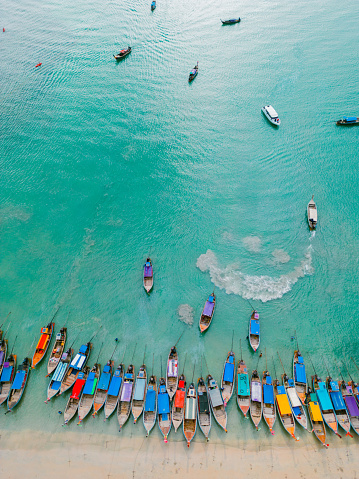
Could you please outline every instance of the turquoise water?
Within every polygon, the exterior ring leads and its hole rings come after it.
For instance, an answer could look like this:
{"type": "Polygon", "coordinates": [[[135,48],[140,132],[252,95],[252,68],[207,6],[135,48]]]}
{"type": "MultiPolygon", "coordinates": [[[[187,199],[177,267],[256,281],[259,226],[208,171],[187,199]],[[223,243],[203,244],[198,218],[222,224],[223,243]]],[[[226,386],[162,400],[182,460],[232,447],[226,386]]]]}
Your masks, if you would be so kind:
{"type": "MultiPolygon", "coordinates": [[[[278,350],[288,372],[291,366],[295,329],[304,355],[309,352],[319,374],[326,375],[323,355],[336,376],[335,357],[339,363],[357,355],[358,272],[358,180],[357,157],[359,128],[338,128],[334,122],[344,114],[358,115],[357,58],[359,2],[260,1],[228,2],[158,2],[156,11],[151,15],[149,1],[123,2],[46,2],[45,6],[26,0],[7,2],[0,15],[6,31],[0,35],[1,80],[0,181],[1,318],[12,312],[8,336],[10,349],[18,333],[15,349],[19,360],[33,353],[40,331],[60,305],[56,330],[68,319],[69,345],[81,331],[74,347],[78,348],[99,329],[89,365],[98,358],[103,365],[113,351],[115,336],[121,341],[114,360],[130,363],[137,342],[133,363],[139,368],[147,345],[146,362],[151,368],[153,354],[158,377],[170,348],[185,329],[179,345],[180,367],[187,352],[185,372],[190,380],[196,361],[195,379],[200,373],[200,356],[205,354],[211,374],[218,380],[235,330],[235,351],[239,356],[239,338],[250,370],[257,366],[257,355],[252,354],[246,340],[251,304],[260,311],[263,357],[257,368],[264,370],[266,349],[270,370],[278,350]],[[199,336],[198,321],[204,302],[215,285],[218,302],[213,323],[205,336],[199,336]],[[142,289],[142,264],[149,253],[154,263],[155,285],[150,297],[142,289]],[[306,221],[306,205],[314,193],[320,218],[316,234],[310,234],[306,221]],[[271,127],[260,112],[261,105],[272,103],[283,121],[279,130],[271,127]],[[111,55],[129,44],[134,48],[129,58],[117,64],[111,55]],[[239,15],[243,18],[241,24],[222,28],[219,19],[239,15]],[[199,61],[199,76],[188,86],[188,72],[199,61]]],[[[68,395],[46,404],[46,360],[31,375],[22,404],[10,415],[0,415],[0,429],[58,430],[68,395]]],[[[229,406],[228,441],[258,437],[251,423],[241,420],[233,398],[229,406]]],[[[89,418],[78,431],[118,434],[115,416],[109,423],[89,418]]],[[[143,426],[128,423],[122,434],[143,435],[143,426]]],[[[224,442],[224,435],[215,425],[211,437],[224,442]]],[[[269,435],[263,424],[260,438],[269,435]]],[[[277,375],[282,372],[276,357],[277,375]]],[[[277,422],[276,433],[284,435],[277,422]]],[[[313,371],[307,358],[308,375],[313,371]]]]}

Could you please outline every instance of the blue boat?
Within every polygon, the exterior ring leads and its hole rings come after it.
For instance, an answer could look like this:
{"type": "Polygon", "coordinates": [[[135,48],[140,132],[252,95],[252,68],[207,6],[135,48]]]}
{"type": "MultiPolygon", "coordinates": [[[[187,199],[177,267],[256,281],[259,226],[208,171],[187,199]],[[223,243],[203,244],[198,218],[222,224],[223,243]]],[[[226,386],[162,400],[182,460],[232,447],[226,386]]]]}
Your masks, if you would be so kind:
{"type": "Polygon", "coordinates": [[[274,435],[273,427],[276,419],[276,413],[274,397],[274,388],[273,384],[272,379],[268,371],[267,370],[263,372],[262,382],[263,394],[263,417],[269,428],[272,435],[274,435]]]}
{"type": "Polygon", "coordinates": [[[14,379],[15,374],[16,362],[17,356],[13,354],[10,354],[7,359],[4,363],[0,378],[0,405],[2,405],[8,398],[11,388],[12,383],[14,379]]]}
{"type": "Polygon", "coordinates": [[[147,390],[144,408],[143,417],[143,424],[146,431],[146,438],[149,434],[156,422],[157,412],[157,379],[155,375],[151,375],[147,386],[147,390]]]}
{"type": "Polygon", "coordinates": [[[228,354],[224,365],[221,382],[221,388],[222,396],[224,403],[225,408],[232,396],[234,387],[235,379],[235,353],[231,350],[228,354]]]}
{"type": "Polygon", "coordinates": [[[295,386],[298,396],[302,403],[304,405],[308,390],[307,378],[305,368],[304,359],[299,350],[294,350],[293,367],[293,375],[295,386]]]}
{"type": "Polygon", "coordinates": [[[151,11],[154,11],[156,8],[156,0],[153,0],[151,3],[151,11]]]}
{"type": "Polygon", "coordinates": [[[78,424],[79,426],[83,420],[89,413],[92,409],[99,379],[101,372],[101,367],[99,363],[96,363],[92,368],[88,376],[85,384],[83,390],[80,402],[78,408],[78,415],[79,419],[78,424]]]}
{"type": "Polygon", "coordinates": [[[160,430],[164,437],[164,442],[167,443],[168,441],[168,436],[170,432],[172,423],[171,415],[170,398],[166,388],[166,382],[165,378],[160,378],[160,381],[158,395],[158,422],[160,430]]]}
{"type": "Polygon", "coordinates": [[[260,341],[260,329],[259,316],[258,312],[254,310],[252,313],[249,324],[249,336],[248,336],[250,344],[254,352],[256,352],[259,347],[260,341]]]}
{"type": "Polygon", "coordinates": [[[354,125],[359,124],[359,118],[355,117],[350,117],[344,116],[344,117],[336,122],[337,125],[344,126],[350,126],[354,125]]]}
{"type": "Polygon", "coordinates": [[[46,403],[53,397],[59,393],[61,386],[63,380],[67,371],[72,358],[73,353],[73,349],[71,348],[62,354],[61,358],[50,381],[47,392],[47,400],[44,402],[46,403]]]}
{"type": "Polygon", "coordinates": [[[98,413],[105,403],[107,396],[111,379],[114,362],[111,358],[105,366],[99,380],[97,389],[95,395],[93,405],[94,409],[93,418],[98,413]]]}
{"type": "Polygon", "coordinates": [[[25,358],[20,366],[16,372],[14,380],[11,387],[7,402],[8,411],[12,411],[14,407],[18,404],[22,396],[26,386],[28,378],[31,365],[31,358],[25,358]]]}
{"type": "Polygon", "coordinates": [[[124,365],[121,363],[113,374],[108,391],[104,409],[105,415],[105,419],[108,419],[114,411],[116,409],[119,398],[121,394],[123,383],[124,365]]]}
{"type": "Polygon", "coordinates": [[[324,421],[333,432],[340,437],[341,437],[338,432],[338,424],[334,409],[327,389],[324,382],[315,374],[312,378],[313,389],[317,395],[318,401],[322,414],[324,421]]]}
{"type": "Polygon", "coordinates": [[[328,388],[329,393],[339,425],[345,430],[346,434],[352,437],[350,433],[351,424],[350,419],[348,415],[346,406],[344,401],[343,396],[339,388],[339,385],[337,381],[333,381],[329,375],[326,380],[327,390],[328,388]]]}

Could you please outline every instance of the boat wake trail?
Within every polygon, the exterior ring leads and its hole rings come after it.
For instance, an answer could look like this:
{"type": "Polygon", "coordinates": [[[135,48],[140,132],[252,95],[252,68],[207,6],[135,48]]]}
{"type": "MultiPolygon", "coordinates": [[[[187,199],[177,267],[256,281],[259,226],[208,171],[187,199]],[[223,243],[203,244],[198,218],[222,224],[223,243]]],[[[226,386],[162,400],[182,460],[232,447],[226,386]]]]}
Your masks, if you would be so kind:
{"type": "Polygon", "coordinates": [[[209,250],[204,254],[200,255],[196,264],[199,269],[204,272],[209,272],[211,280],[215,286],[225,290],[227,294],[235,294],[241,296],[246,299],[260,300],[264,302],[280,298],[292,289],[293,285],[297,283],[298,279],[313,273],[311,247],[309,246],[302,261],[291,272],[275,277],[264,275],[258,276],[245,274],[238,269],[238,265],[229,265],[223,268],[219,264],[216,256],[214,252],[209,250]]]}
{"type": "Polygon", "coordinates": [[[190,326],[192,326],[194,321],[194,311],[192,307],[188,304],[181,304],[178,308],[178,314],[180,321],[190,326]]]}

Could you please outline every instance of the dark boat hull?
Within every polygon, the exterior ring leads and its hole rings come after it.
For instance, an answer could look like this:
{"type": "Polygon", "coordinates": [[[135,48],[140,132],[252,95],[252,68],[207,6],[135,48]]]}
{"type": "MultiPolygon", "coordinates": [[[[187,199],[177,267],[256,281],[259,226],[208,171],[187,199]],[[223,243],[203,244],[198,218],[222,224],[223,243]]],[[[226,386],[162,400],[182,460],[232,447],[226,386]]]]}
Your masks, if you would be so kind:
{"type": "Polygon", "coordinates": [[[359,120],[358,120],[354,122],[346,122],[342,120],[340,120],[336,122],[337,125],[342,126],[352,126],[357,125],[359,124],[359,120]]]}
{"type": "Polygon", "coordinates": [[[132,49],[131,48],[128,50],[123,54],[121,55],[113,55],[116,60],[121,60],[125,58],[131,53],[132,49]]]}
{"type": "Polygon", "coordinates": [[[222,20],[221,19],[222,25],[231,25],[239,23],[241,20],[239,17],[238,19],[233,19],[224,21],[222,20]]]}

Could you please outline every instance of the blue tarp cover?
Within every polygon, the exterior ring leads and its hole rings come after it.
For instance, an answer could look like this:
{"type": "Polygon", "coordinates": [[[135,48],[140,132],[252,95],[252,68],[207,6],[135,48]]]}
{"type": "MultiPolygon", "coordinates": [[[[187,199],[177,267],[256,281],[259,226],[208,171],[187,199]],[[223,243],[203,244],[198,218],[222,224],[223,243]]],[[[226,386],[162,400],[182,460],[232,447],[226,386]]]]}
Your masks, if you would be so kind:
{"type": "Polygon", "coordinates": [[[55,371],[52,379],[54,380],[52,381],[62,381],[63,378],[65,373],[68,366],[68,364],[66,363],[60,362],[57,367],[55,371]]]}
{"type": "Polygon", "coordinates": [[[108,372],[103,372],[100,377],[100,379],[98,385],[98,389],[105,390],[105,392],[108,388],[110,382],[111,376],[112,375],[108,372]]]}
{"type": "Polygon", "coordinates": [[[263,402],[266,404],[274,404],[274,394],[273,387],[272,385],[264,384],[263,387],[263,402]]]}
{"type": "Polygon", "coordinates": [[[165,414],[170,412],[170,406],[169,397],[167,393],[163,393],[158,395],[158,413],[161,414],[165,414]]]}
{"type": "Polygon", "coordinates": [[[293,379],[289,379],[288,382],[289,387],[295,387],[295,385],[293,379]]]}
{"type": "Polygon", "coordinates": [[[234,364],[228,363],[226,363],[225,366],[224,372],[223,379],[225,382],[229,382],[233,383],[234,379],[234,364]]]}
{"type": "Polygon", "coordinates": [[[318,384],[320,390],[326,390],[326,386],[324,382],[323,381],[319,381],[318,384]]]}
{"type": "Polygon", "coordinates": [[[246,374],[240,373],[242,374],[238,374],[237,380],[238,378],[238,394],[242,396],[250,396],[250,392],[248,375],[246,374]]]}
{"type": "Polygon", "coordinates": [[[148,390],[146,396],[145,407],[145,411],[147,412],[151,412],[155,411],[156,392],[157,391],[152,390],[148,390]]]}
{"type": "Polygon", "coordinates": [[[82,345],[80,348],[79,352],[85,354],[86,354],[87,349],[87,345],[82,345]]]}
{"type": "Polygon", "coordinates": [[[12,388],[10,389],[21,389],[24,378],[25,378],[26,372],[25,370],[18,370],[15,376],[15,379],[12,385],[12,388]]]}
{"type": "Polygon", "coordinates": [[[134,376],[130,373],[125,373],[124,378],[126,379],[130,379],[134,376]]]}
{"type": "Polygon", "coordinates": [[[138,378],[136,381],[134,394],[133,399],[136,400],[143,400],[144,398],[145,391],[146,385],[146,379],[144,378],[138,378]]]}
{"type": "Polygon", "coordinates": [[[297,364],[299,363],[295,364],[295,378],[296,382],[302,383],[306,384],[306,378],[305,365],[303,364],[297,364]]]}
{"type": "Polygon", "coordinates": [[[51,389],[54,390],[59,390],[61,386],[61,382],[59,381],[53,381],[52,386],[51,384],[51,389]]]}
{"type": "Polygon", "coordinates": [[[337,411],[342,410],[346,410],[346,408],[342,395],[340,391],[332,391],[330,394],[334,408],[337,411]]]}
{"type": "Polygon", "coordinates": [[[11,377],[11,375],[13,368],[12,366],[6,368],[4,367],[3,369],[0,380],[2,382],[6,382],[10,381],[11,377]]]}
{"type": "Polygon", "coordinates": [[[83,392],[83,394],[92,394],[93,392],[94,383],[95,379],[95,374],[94,372],[90,372],[85,384],[83,392]]]}
{"type": "Polygon", "coordinates": [[[339,386],[337,381],[331,381],[330,384],[332,390],[335,391],[339,391],[339,386]]]}
{"type": "Polygon", "coordinates": [[[293,407],[293,412],[295,415],[296,416],[297,416],[301,415],[301,411],[299,407],[293,407]]]}
{"type": "Polygon", "coordinates": [[[358,119],[355,117],[344,117],[344,119],[348,122],[352,121],[356,121],[358,119]]]}
{"type": "Polygon", "coordinates": [[[272,383],[272,379],[270,375],[268,377],[267,375],[265,379],[266,383],[266,384],[270,385],[272,383]]]}
{"type": "Polygon", "coordinates": [[[113,376],[113,378],[112,378],[108,392],[108,395],[117,396],[118,396],[122,381],[122,378],[117,376],[113,376]]]}
{"type": "Polygon", "coordinates": [[[234,364],[234,358],[235,360],[234,356],[229,356],[228,360],[230,364],[231,363],[234,364]]]}
{"type": "Polygon", "coordinates": [[[278,394],[286,394],[285,387],[283,386],[278,386],[277,388],[278,394]]]}
{"type": "Polygon", "coordinates": [[[328,392],[326,389],[320,389],[316,391],[316,392],[320,406],[323,411],[332,410],[333,408],[328,392]]]}
{"type": "Polygon", "coordinates": [[[298,356],[298,363],[303,364],[304,364],[304,360],[302,356],[298,356]]]}
{"type": "Polygon", "coordinates": [[[104,373],[109,373],[111,371],[111,367],[110,366],[106,364],[103,370],[104,373]]]}
{"type": "Polygon", "coordinates": [[[251,322],[250,333],[254,335],[259,335],[260,333],[260,325],[258,320],[251,320],[251,322]]]}

